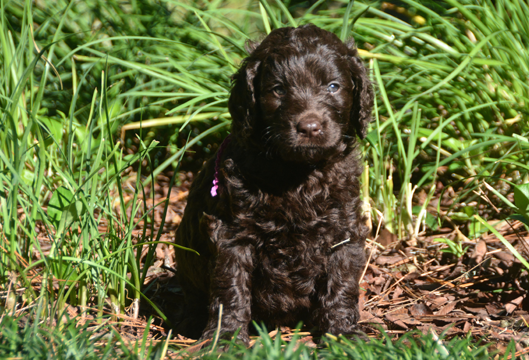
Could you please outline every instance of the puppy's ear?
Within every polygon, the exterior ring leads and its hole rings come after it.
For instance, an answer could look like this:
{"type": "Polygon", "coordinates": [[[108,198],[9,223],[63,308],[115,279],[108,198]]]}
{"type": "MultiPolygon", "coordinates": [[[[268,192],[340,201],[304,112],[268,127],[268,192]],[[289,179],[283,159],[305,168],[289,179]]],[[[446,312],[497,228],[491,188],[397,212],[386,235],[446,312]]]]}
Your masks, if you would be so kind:
{"type": "Polygon", "coordinates": [[[351,136],[358,135],[361,139],[365,138],[368,125],[371,120],[371,115],[373,104],[373,98],[374,96],[371,82],[366,69],[358,55],[354,40],[351,39],[347,44],[349,51],[349,57],[348,61],[354,86],[354,102],[351,110],[348,134],[351,136]]]}
{"type": "Polygon", "coordinates": [[[247,53],[249,54],[253,53],[254,50],[259,46],[260,42],[258,41],[247,40],[244,47],[247,53]]]}
{"type": "Polygon", "coordinates": [[[229,111],[232,117],[232,132],[236,140],[246,144],[251,141],[251,138],[254,132],[256,105],[256,96],[254,84],[260,63],[260,61],[250,56],[244,60],[242,65],[238,72],[232,76],[233,84],[228,104],[229,111]]]}

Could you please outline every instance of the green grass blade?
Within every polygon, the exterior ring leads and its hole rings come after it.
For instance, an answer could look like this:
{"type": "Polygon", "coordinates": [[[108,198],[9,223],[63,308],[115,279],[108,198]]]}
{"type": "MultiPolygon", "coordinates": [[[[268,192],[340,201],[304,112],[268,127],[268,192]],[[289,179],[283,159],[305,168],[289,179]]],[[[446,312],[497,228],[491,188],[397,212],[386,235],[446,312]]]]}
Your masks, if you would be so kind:
{"type": "Polygon", "coordinates": [[[480,215],[475,214],[474,217],[476,219],[484,226],[496,236],[507,248],[526,268],[529,272],[529,262],[527,262],[524,258],[499,232],[492,226],[486,221],[479,216],[480,215]]]}

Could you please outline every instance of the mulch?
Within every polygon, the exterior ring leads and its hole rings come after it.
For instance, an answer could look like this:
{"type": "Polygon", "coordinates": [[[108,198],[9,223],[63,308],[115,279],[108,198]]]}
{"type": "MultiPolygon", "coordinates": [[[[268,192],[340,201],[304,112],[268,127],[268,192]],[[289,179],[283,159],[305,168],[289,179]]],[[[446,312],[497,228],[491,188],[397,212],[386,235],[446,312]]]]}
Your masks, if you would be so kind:
{"type": "MultiPolygon", "coordinates": [[[[467,239],[455,224],[449,227],[438,229],[435,234],[423,233],[415,238],[401,239],[378,226],[373,226],[372,236],[367,240],[366,250],[370,259],[360,285],[362,290],[360,299],[361,317],[360,323],[368,337],[380,336],[380,328],[395,338],[414,329],[437,336],[444,334],[447,339],[457,336],[470,336],[478,342],[491,344],[491,350],[503,350],[513,338],[516,344],[517,356],[529,353],[529,276],[523,266],[495,235],[486,233],[476,240],[467,239]],[[468,249],[462,258],[442,251],[447,246],[433,239],[443,238],[462,243],[468,249]]],[[[174,248],[166,244],[159,244],[156,249],[154,263],[148,270],[145,286],[145,291],[150,300],[163,310],[170,321],[177,322],[181,315],[182,292],[174,276],[174,248]]],[[[171,329],[159,319],[146,302],[141,302],[139,316],[125,315],[127,326],[122,326],[124,339],[132,341],[141,338],[150,316],[156,317],[150,328],[152,340],[164,342],[171,329]]],[[[181,173],[178,185],[171,190],[168,210],[161,240],[171,242],[182,217],[190,184],[193,178],[193,173],[181,173]]],[[[517,221],[507,220],[502,222],[494,221],[496,228],[525,258],[529,258],[529,236],[523,224],[517,221]]],[[[145,189],[148,204],[158,204],[168,196],[169,178],[161,175],[155,184],[153,201],[150,187],[145,189]]],[[[177,334],[171,334],[171,343],[194,352],[204,346],[177,334]]],[[[153,211],[154,223],[148,225],[147,236],[154,239],[161,223],[163,212],[163,204],[153,211]]],[[[125,201],[133,199],[134,176],[130,176],[131,186],[124,185],[125,201]]],[[[289,339],[294,330],[283,327],[278,333],[275,329],[269,334],[289,339]]],[[[311,345],[314,334],[302,328],[301,341],[311,345]]],[[[137,228],[134,233],[137,239],[141,238],[144,228],[137,228]]],[[[144,261],[148,249],[145,245],[141,254],[144,261]]],[[[143,216],[141,211],[136,217],[143,216]]]]}

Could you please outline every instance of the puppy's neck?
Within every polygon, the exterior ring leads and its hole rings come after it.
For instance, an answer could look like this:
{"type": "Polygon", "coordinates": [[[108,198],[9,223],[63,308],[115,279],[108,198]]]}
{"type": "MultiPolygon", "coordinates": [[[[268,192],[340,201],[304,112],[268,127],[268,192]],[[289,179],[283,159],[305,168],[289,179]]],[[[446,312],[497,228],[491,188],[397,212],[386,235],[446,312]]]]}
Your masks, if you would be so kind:
{"type": "Polygon", "coordinates": [[[235,145],[230,152],[240,174],[248,183],[258,187],[263,191],[279,195],[298,188],[308,182],[315,177],[321,180],[327,178],[326,173],[333,172],[333,168],[337,165],[337,161],[332,161],[327,159],[314,163],[309,163],[286,161],[278,155],[272,155],[261,152],[238,149],[235,145]]]}

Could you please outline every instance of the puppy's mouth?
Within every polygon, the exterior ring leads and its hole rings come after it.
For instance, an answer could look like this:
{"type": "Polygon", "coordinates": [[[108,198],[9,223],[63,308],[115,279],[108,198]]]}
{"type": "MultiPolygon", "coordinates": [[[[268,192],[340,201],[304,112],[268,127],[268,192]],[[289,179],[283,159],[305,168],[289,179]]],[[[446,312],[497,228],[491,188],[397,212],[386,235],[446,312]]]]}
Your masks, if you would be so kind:
{"type": "Polygon", "coordinates": [[[317,136],[311,137],[302,136],[298,133],[291,133],[289,137],[283,141],[278,141],[276,150],[280,157],[286,161],[300,162],[314,164],[331,158],[344,150],[342,141],[340,141],[340,137],[334,137],[329,134],[322,133],[317,136]]]}
{"type": "Polygon", "coordinates": [[[284,147],[279,150],[279,154],[283,160],[288,161],[308,163],[312,164],[317,163],[330,158],[338,152],[335,146],[330,147],[326,147],[310,144],[305,145],[284,147]]]}
{"type": "Polygon", "coordinates": [[[292,162],[314,164],[331,158],[337,154],[344,151],[343,132],[339,123],[325,114],[319,114],[315,112],[306,112],[299,115],[285,118],[281,123],[275,119],[270,119],[270,122],[275,123],[264,131],[265,145],[267,154],[279,157],[288,162],[292,162]]]}

